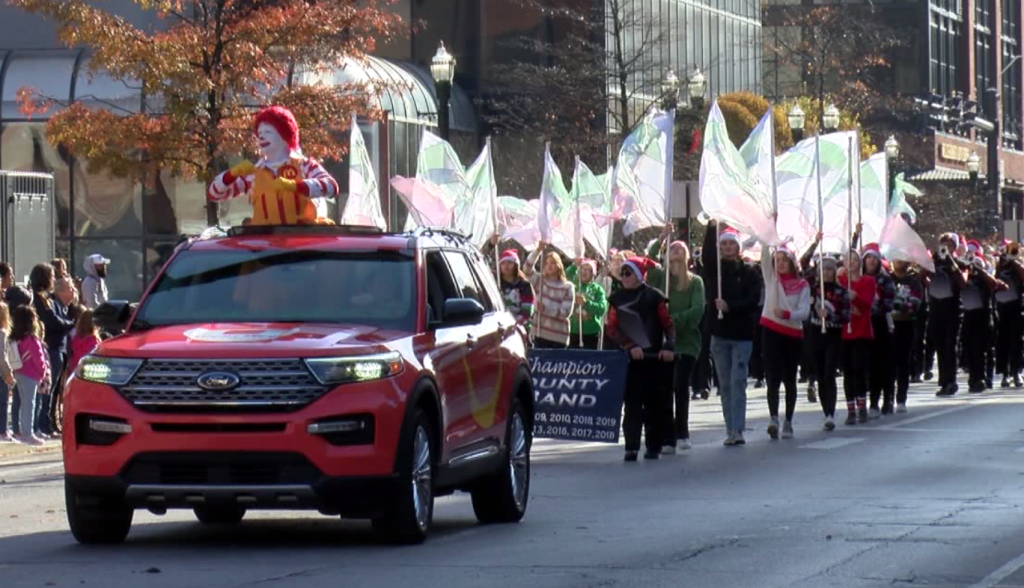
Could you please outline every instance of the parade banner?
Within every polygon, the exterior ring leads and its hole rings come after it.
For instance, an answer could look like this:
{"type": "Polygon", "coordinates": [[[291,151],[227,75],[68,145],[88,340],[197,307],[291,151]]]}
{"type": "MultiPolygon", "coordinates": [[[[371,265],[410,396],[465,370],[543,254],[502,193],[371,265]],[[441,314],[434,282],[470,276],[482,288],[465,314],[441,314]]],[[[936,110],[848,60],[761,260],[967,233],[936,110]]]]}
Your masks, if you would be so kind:
{"type": "Polygon", "coordinates": [[[628,359],[624,353],[613,351],[563,350],[534,349],[530,351],[529,358],[534,388],[534,437],[597,442],[618,443],[621,426],[622,405],[626,382],[628,359]]]}

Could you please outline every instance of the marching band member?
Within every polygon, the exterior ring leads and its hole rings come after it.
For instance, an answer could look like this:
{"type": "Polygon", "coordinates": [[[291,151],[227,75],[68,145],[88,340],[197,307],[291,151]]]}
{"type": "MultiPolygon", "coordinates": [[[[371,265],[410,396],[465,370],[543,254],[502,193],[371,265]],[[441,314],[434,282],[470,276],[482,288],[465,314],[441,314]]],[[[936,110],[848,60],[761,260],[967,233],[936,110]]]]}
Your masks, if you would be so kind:
{"type": "Polygon", "coordinates": [[[961,290],[966,284],[966,276],[954,256],[959,245],[959,236],[954,233],[946,233],[940,237],[938,250],[933,254],[935,272],[928,277],[928,334],[937,353],[939,390],[936,396],[954,396],[959,389],[956,381],[957,369],[957,345],[960,331],[961,315],[960,300],[961,290]]]}
{"type": "Polygon", "coordinates": [[[962,342],[969,374],[969,393],[983,393],[987,387],[986,364],[986,355],[992,344],[992,330],[991,307],[994,292],[1006,289],[1006,285],[988,273],[984,256],[980,249],[974,249],[974,256],[968,269],[968,277],[961,291],[961,300],[963,308],[963,327],[962,342]]]}
{"type": "Polygon", "coordinates": [[[892,263],[892,278],[895,288],[892,317],[894,326],[893,346],[896,380],[896,413],[906,413],[906,404],[912,369],[912,356],[917,318],[925,295],[923,283],[916,272],[911,271],[911,263],[895,259],[892,263]]]}
{"type": "Polygon", "coordinates": [[[853,425],[868,422],[867,400],[869,363],[872,341],[874,337],[871,312],[877,292],[875,278],[862,274],[862,260],[856,249],[850,249],[847,274],[845,265],[840,271],[839,281],[841,286],[846,287],[851,301],[851,323],[841,331],[844,344],[844,388],[848,410],[848,414],[845,425],[853,425]]]}
{"type": "Polygon", "coordinates": [[[1008,242],[998,261],[996,277],[1008,286],[995,294],[998,319],[997,326],[997,371],[1002,374],[1002,388],[1010,387],[1011,378],[1014,388],[1021,388],[1024,384],[1021,379],[1022,359],[1022,329],[1024,325],[1022,318],[1022,295],[1024,295],[1024,266],[1021,262],[1021,245],[1008,242]]]}
{"type": "Polygon", "coordinates": [[[870,400],[869,419],[876,419],[882,414],[890,414],[894,411],[895,366],[893,360],[893,335],[894,327],[891,316],[896,290],[892,279],[884,266],[878,243],[870,243],[864,247],[863,258],[863,274],[875,278],[877,293],[871,309],[871,318],[874,337],[871,347],[869,378],[870,400]],[[882,401],[881,412],[879,408],[880,398],[882,401]]]}

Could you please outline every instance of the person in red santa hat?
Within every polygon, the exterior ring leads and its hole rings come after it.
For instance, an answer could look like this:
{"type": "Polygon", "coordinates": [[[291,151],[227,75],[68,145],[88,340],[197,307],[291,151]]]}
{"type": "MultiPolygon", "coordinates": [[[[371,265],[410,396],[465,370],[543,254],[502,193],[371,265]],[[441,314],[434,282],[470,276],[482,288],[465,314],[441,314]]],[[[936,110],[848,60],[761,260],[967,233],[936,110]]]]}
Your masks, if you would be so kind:
{"type": "Polygon", "coordinates": [[[767,379],[767,395],[770,417],[767,432],[772,439],[779,439],[779,418],[780,386],[785,386],[785,420],[782,424],[782,439],[793,438],[793,421],[797,399],[797,374],[803,348],[804,322],[810,317],[811,295],[809,283],[801,277],[795,254],[783,245],[775,250],[765,245],[762,249],[761,268],[764,279],[765,300],[760,322],[762,327],[764,362],[767,379]]]}
{"type": "Polygon", "coordinates": [[[630,360],[624,402],[623,430],[625,437],[625,461],[636,461],[640,446],[641,430],[646,431],[644,459],[658,459],[663,445],[664,427],[664,416],[671,411],[669,392],[674,358],[675,330],[664,293],[644,283],[648,269],[656,265],[651,259],[631,256],[624,261],[620,269],[621,289],[611,295],[606,325],[606,337],[628,353],[630,360]]]}
{"type": "Polygon", "coordinates": [[[523,273],[520,266],[520,259],[518,251],[514,249],[506,249],[501,254],[499,259],[500,273],[500,284],[506,309],[516,317],[517,323],[529,332],[534,311],[535,297],[533,286],[523,273]]]}
{"type": "Polygon", "coordinates": [[[741,259],[741,242],[737,231],[728,228],[721,230],[716,243],[717,222],[712,220],[708,226],[702,252],[705,272],[704,281],[713,308],[708,315],[711,333],[710,351],[717,371],[723,414],[727,431],[726,446],[741,446],[745,444],[743,433],[746,423],[746,388],[755,327],[760,315],[759,308],[762,291],[761,277],[757,271],[741,259]],[[721,268],[721,278],[719,281],[719,264],[721,268]]]}
{"type": "Polygon", "coordinates": [[[883,414],[892,414],[894,410],[895,382],[895,365],[893,361],[895,326],[892,317],[893,304],[896,296],[896,286],[884,262],[878,243],[870,243],[865,245],[862,252],[863,264],[863,274],[874,278],[877,291],[871,310],[871,316],[873,335],[869,360],[869,394],[870,400],[869,419],[876,419],[883,414]]]}
{"type": "Polygon", "coordinates": [[[981,393],[990,387],[987,374],[986,358],[993,341],[992,305],[994,292],[1008,289],[1007,285],[990,274],[980,244],[973,247],[968,244],[972,257],[965,285],[961,291],[961,299],[963,311],[963,324],[962,343],[968,372],[969,393],[981,393]]]}
{"type": "Polygon", "coordinates": [[[253,208],[251,225],[285,225],[327,223],[325,198],[335,198],[339,191],[338,184],[319,162],[304,156],[299,147],[299,130],[292,112],[282,106],[271,106],[259,111],[254,120],[254,131],[262,158],[254,164],[246,160],[217,176],[210,185],[207,192],[208,199],[217,202],[248,194],[253,208]]]}

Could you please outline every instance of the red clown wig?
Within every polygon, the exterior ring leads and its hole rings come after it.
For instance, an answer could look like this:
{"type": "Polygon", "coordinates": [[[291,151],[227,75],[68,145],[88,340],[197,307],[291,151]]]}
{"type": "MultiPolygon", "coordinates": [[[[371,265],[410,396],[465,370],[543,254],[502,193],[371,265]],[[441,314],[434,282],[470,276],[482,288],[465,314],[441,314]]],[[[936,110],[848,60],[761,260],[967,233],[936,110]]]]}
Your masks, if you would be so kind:
{"type": "Polygon", "coordinates": [[[259,112],[255,118],[254,125],[254,133],[258,131],[260,124],[266,123],[275,128],[288,145],[290,149],[297,149],[299,145],[299,131],[297,123],[294,116],[291,111],[284,107],[280,106],[271,106],[263,109],[259,112]]]}

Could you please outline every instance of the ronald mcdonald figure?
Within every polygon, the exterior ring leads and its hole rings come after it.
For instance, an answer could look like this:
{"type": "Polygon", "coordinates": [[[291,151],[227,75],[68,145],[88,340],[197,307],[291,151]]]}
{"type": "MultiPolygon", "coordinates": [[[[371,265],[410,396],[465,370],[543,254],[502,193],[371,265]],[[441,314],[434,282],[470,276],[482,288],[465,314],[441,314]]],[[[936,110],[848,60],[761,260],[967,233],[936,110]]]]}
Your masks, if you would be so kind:
{"type": "Polygon", "coordinates": [[[252,225],[284,225],[330,223],[324,216],[326,211],[325,199],[336,197],[339,191],[338,184],[319,162],[304,156],[299,148],[299,130],[293,114],[285,107],[271,106],[260,111],[255,118],[254,129],[262,157],[256,164],[244,161],[217,176],[209,186],[207,194],[209,200],[221,201],[247,194],[253,207],[252,225]]]}

